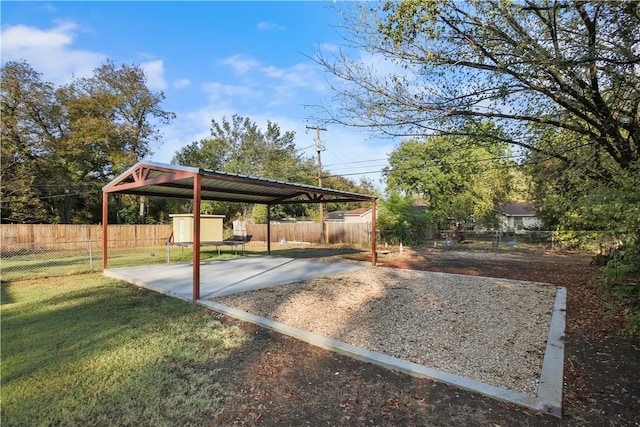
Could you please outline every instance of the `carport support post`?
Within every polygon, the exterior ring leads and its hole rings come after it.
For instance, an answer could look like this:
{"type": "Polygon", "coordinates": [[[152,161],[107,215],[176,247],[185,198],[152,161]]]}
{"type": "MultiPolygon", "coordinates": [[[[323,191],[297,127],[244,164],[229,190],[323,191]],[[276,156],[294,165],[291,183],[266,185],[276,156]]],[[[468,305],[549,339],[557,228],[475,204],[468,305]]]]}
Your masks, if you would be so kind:
{"type": "Polygon", "coordinates": [[[376,238],[377,231],[376,220],[376,201],[375,198],[372,202],[372,235],[371,239],[372,247],[372,266],[376,266],[377,261],[377,257],[376,238]]]}
{"type": "Polygon", "coordinates": [[[201,185],[201,175],[197,172],[194,176],[193,191],[193,219],[194,223],[193,228],[193,300],[196,301],[200,299],[200,243],[201,245],[200,236],[200,225],[201,185]]]}
{"type": "Polygon", "coordinates": [[[108,265],[108,256],[107,252],[108,244],[108,235],[107,231],[108,219],[108,193],[103,190],[102,197],[103,195],[102,208],[102,271],[106,270],[108,265]]]}
{"type": "Polygon", "coordinates": [[[271,255],[271,227],[270,229],[271,221],[271,205],[267,204],[266,220],[267,222],[267,232],[266,236],[267,244],[267,250],[269,255],[271,255]]]}

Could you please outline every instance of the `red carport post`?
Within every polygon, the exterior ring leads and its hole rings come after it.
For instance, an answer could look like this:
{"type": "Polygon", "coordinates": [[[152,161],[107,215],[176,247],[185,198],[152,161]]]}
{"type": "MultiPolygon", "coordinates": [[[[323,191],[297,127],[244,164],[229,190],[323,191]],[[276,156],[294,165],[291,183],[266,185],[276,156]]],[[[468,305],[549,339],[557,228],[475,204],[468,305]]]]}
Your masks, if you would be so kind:
{"type": "Polygon", "coordinates": [[[200,297],[200,222],[201,186],[201,175],[197,172],[194,176],[193,191],[193,219],[194,223],[193,230],[193,300],[197,301],[200,297]]]}
{"type": "Polygon", "coordinates": [[[107,269],[108,263],[108,255],[107,251],[108,245],[108,235],[107,231],[108,219],[108,192],[103,191],[102,216],[102,270],[107,269]]]}
{"type": "Polygon", "coordinates": [[[377,230],[376,221],[376,202],[375,198],[372,202],[372,235],[371,239],[372,245],[372,265],[376,267],[377,259],[377,255],[376,250],[377,252],[376,243],[376,228],[377,230]]]}
{"type": "Polygon", "coordinates": [[[271,205],[267,204],[267,213],[266,217],[267,221],[267,231],[266,235],[267,245],[267,249],[269,256],[271,253],[271,227],[270,229],[271,221],[271,210],[270,212],[271,205]]]}

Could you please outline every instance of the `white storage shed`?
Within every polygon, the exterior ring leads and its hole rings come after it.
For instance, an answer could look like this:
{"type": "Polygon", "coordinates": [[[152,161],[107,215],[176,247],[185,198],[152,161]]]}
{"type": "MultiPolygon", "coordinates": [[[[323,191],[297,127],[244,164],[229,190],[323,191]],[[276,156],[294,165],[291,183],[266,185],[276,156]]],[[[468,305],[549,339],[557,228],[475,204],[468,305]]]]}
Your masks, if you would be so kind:
{"type": "MultiPolygon", "coordinates": [[[[223,227],[224,215],[215,215],[201,214],[200,239],[201,242],[219,242],[223,240],[223,227]]],[[[175,243],[193,243],[194,218],[193,214],[169,214],[173,222],[173,237],[175,243]]]]}

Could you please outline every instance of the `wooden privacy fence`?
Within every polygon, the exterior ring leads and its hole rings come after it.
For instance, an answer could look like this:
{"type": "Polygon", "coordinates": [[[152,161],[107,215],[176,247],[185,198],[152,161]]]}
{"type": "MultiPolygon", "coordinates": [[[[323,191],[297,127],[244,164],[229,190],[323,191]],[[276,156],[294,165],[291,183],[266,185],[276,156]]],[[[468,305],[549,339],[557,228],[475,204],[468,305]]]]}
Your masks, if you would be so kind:
{"type": "MultiPolygon", "coordinates": [[[[327,222],[324,230],[325,238],[325,242],[332,244],[342,243],[347,244],[367,244],[371,243],[371,223],[331,223],[327,222]]],[[[301,242],[320,243],[322,240],[322,226],[318,223],[292,223],[288,224],[271,224],[271,242],[277,242],[283,239],[289,242],[293,242],[297,241],[301,242]]],[[[266,224],[246,224],[247,235],[250,235],[253,241],[267,241],[267,228],[266,224]]]]}
{"type": "MultiPolygon", "coordinates": [[[[62,250],[85,249],[88,241],[98,249],[102,243],[102,225],[34,224],[0,224],[0,247],[3,252],[34,246],[41,246],[53,250],[58,249],[62,250]]],[[[172,224],[156,225],[119,225],[108,224],[108,247],[134,247],[163,245],[172,232],[172,224]]],[[[326,223],[324,233],[326,243],[367,244],[371,243],[371,224],[326,223]]],[[[271,224],[271,241],[276,242],[281,240],[320,243],[322,228],[320,223],[294,223],[290,224],[271,224]]],[[[255,241],[266,241],[266,224],[247,224],[247,233],[255,241]]]]}
{"type": "MultiPolygon", "coordinates": [[[[3,252],[18,247],[23,247],[27,245],[38,245],[52,247],[59,245],[61,249],[73,249],[86,248],[89,241],[97,245],[102,245],[102,225],[35,224],[0,224],[0,243],[3,252]]],[[[171,234],[172,230],[172,224],[158,225],[108,225],[108,247],[129,247],[162,245],[171,234]]]]}

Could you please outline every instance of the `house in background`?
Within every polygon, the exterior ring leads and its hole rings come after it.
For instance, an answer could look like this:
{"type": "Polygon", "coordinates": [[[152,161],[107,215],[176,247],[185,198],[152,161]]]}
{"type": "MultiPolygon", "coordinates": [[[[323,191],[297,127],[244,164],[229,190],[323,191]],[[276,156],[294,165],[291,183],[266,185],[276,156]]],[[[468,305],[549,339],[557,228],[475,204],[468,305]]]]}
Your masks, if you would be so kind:
{"type": "Polygon", "coordinates": [[[344,221],[344,216],[347,211],[341,210],[336,211],[328,212],[325,218],[325,222],[336,223],[343,223],[344,221]]]}
{"type": "Polygon", "coordinates": [[[361,223],[372,223],[372,209],[364,207],[349,211],[341,211],[343,210],[329,212],[325,218],[325,222],[332,223],[348,223],[352,224],[361,223]]]}
{"type": "Polygon", "coordinates": [[[345,212],[344,215],[344,223],[372,223],[372,208],[361,208],[345,212]]]}
{"type": "Polygon", "coordinates": [[[537,211],[532,202],[528,201],[514,201],[516,202],[507,203],[501,206],[499,215],[501,231],[517,232],[521,230],[534,229],[542,226],[542,222],[537,216],[537,211]]]}

